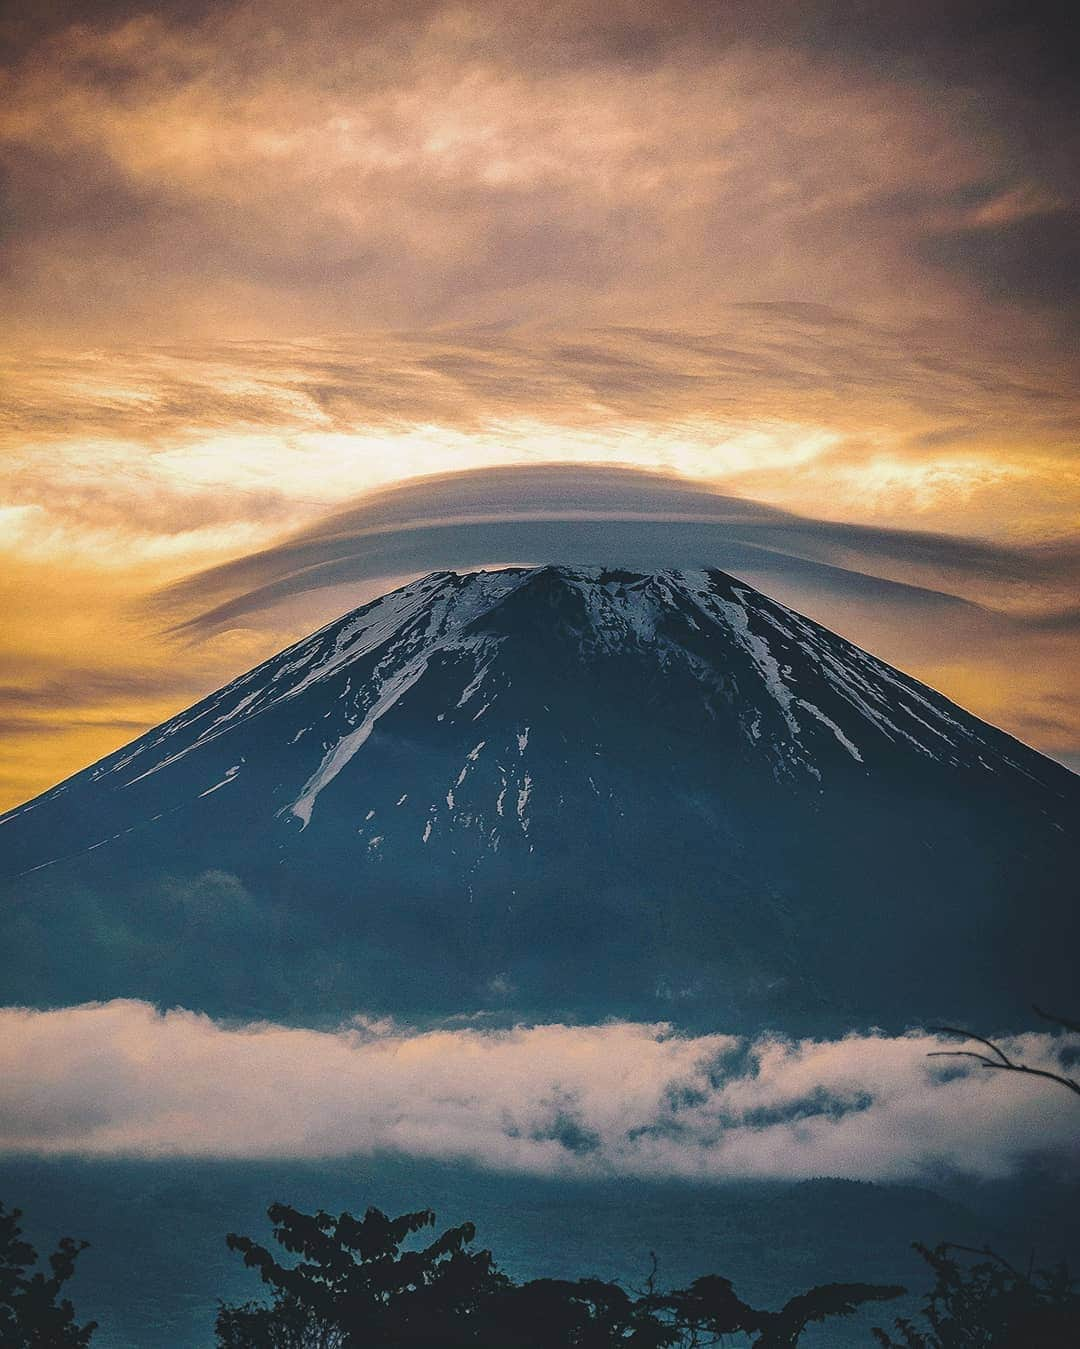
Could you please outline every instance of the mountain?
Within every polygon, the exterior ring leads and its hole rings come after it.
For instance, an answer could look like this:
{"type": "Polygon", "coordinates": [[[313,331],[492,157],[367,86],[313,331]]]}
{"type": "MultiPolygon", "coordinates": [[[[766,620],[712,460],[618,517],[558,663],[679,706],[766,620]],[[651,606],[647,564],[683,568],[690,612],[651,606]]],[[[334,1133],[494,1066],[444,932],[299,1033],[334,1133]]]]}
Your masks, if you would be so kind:
{"type": "Polygon", "coordinates": [[[335,621],[109,757],[0,819],[5,1001],[53,1003],[126,994],[240,1014],[314,1017],[358,1010],[405,1015],[634,1015],[718,1025],[814,1030],[967,1015],[994,1026],[1034,999],[1069,1001],[1074,989],[1080,779],[826,629],[717,570],[639,572],[552,566],[427,576],[335,621]]]}

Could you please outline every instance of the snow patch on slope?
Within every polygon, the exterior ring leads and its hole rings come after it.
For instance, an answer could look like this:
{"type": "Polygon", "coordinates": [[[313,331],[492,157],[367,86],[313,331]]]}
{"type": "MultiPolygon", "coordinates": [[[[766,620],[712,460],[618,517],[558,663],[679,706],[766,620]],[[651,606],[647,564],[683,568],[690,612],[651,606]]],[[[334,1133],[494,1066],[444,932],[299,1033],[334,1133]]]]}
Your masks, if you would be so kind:
{"type": "Polygon", "coordinates": [[[793,736],[798,737],[800,726],[791,711],[795,696],[785,683],[780,665],[772,652],[766,639],[751,630],[746,604],[749,597],[748,592],[735,588],[734,593],[738,594],[743,602],[739,604],[714,598],[714,604],[727,618],[730,630],[748,653],[756,666],[768,692],[778,705],[793,736]]]}
{"type": "Polygon", "coordinates": [[[423,674],[427,667],[427,660],[421,660],[414,665],[399,671],[382,686],[376,700],[360,725],[337,742],[324,756],[322,763],[305,785],[300,797],[289,807],[290,813],[300,820],[302,829],[309,824],[317,797],[342,770],[367,741],[377,722],[423,674]]]}

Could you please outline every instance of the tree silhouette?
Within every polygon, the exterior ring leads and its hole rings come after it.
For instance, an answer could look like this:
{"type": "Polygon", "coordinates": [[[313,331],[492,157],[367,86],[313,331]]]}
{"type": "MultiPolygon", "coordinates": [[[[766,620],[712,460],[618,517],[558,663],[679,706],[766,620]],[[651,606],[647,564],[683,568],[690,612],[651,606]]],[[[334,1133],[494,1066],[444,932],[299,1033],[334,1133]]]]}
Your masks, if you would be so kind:
{"type": "Polygon", "coordinates": [[[436,1221],[429,1209],[392,1219],[373,1207],[359,1221],[347,1213],[308,1215],[278,1203],[268,1210],[278,1245],[299,1258],[288,1266],[249,1237],[229,1234],[227,1242],[274,1292],[271,1305],[220,1306],[216,1326],[219,1349],[529,1349],[687,1349],[720,1343],[723,1337],[740,1331],[753,1336],[756,1349],[785,1349],[796,1344],[807,1324],[849,1314],[865,1302],[893,1298],[905,1291],[897,1286],[827,1284],[791,1299],[779,1312],[757,1310],[738,1299],[730,1282],[716,1275],[698,1279],[688,1289],[660,1293],[651,1276],[647,1288],[633,1295],[617,1284],[594,1279],[538,1279],[519,1285],[496,1269],[491,1252],[467,1250],[476,1235],[471,1223],[450,1229],[419,1250],[404,1245],[436,1221]]]}
{"type": "Polygon", "coordinates": [[[740,1332],[757,1336],[753,1341],[754,1349],[786,1349],[797,1344],[807,1325],[834,1317],[850,1315],[866,1302],[890,1300],[906,1292],[902,1287],[861,1284],[831,1284],[819,1286],[792,1298],[777,1312],[754,1310],[738,1298],[729,1280],[710,1274],[695,1280],[689,1289],[647,1299],[657,1309],[668,1313],[678,1336],[672,1343],[689,1346],[722,1343],[725,1336],[740,1332]]]}
{"type": "MultiPolygon", "coordinates": [[[[943,1242],[932,1248],[915,1242],[915,1248],[935,1273],[935,1282],[922,1307],[920,1325],[905,1317],[895,1322],[896,1340],[879,1327],[872,1332],[883,1349],[1067,1349],[1080,1345],[1080,1284],[1062,1264],[1051,1270],[1022,1272],[990,1247],[978,1249],[943,1242]]],[[[972,1058],[988,1070],[1019,1073],[1051,1081],[1080,1096],[1080,1083],[1064,1074],[1036,1068],[1010,1058],[995,1041],[960,1028],[941,1025],[932,1029],[983,1045],[988,1053],[972,1050],[936,1051],[928,1056],[972,1058]]],[[[1080,1034],[1080,1022],[1032,1006],[1038,1017],[1067,1031],[1080,1034]]]]}
{"type": "Polygon", "coordinates": [[[460,1342],[463,1328],[474,1318],[482,1295],[491,1296],[502,1284],[488,1251],[465,1251],[475,1234],[471,1224],[449,1229],[422,1250],[402,1250],[405,1239],[434,1224],[436,1215],[427,1209],[392,1219],[373,1207],[359,1221],[346,1212],[336,1218],[322,1211],[310,1215],[277,1203],[268,1210],[277,1243],[301,1258],[293,1266],[282,1265],[269,1250],[247,1237],[229,1233],[227,1241],[275,1292],[273,1307],[221,1307],[216,1326],[219,1342],[230,1349],[261,1344],[286,1349],[329,1349],[356,1344],[444,1345],[448,1349],[460,1342]]]}
{"type": "Polygon", "coordinates": [[[77,1326],[72,1302],[60,1296],[63,1286],[72,1277],[78,1255],[88,1244],[66,1237],[61,1239],[56,1250],[48,1257],[49,1272],[34,1269],[38,1261],[37,1251],[24,1238],[19,1223],[22,1213],[19,1209],[7,1210],[0,1202],[0,1344],[6,1349],[86,1349],[97,1323],[77,1326]]]}
{"type": "Polygon", "coordinates": [[[989,1248],[978,1250],[945,1242],[930,1249],[916,1242],[915,1248],[934,1271],[935,1283],[923,1306],[921,1327],[905,1317],[896,1321],[897,1340],[881,1329],[874,1329],[874,1337],[883,1349],[1075,1349],[1080,1342],[1080,1287],[1064,1266],[1026,1274],[989,1248]]]}

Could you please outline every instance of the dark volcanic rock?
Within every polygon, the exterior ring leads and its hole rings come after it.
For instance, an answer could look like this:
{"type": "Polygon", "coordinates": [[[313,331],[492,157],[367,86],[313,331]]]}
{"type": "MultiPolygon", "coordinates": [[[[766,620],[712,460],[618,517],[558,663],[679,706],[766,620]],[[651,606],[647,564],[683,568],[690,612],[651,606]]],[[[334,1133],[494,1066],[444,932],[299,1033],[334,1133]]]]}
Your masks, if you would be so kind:
{"type": "Polygon", "coordinates": [[[1075,897],[1080,779],[827,630],[718,571],[637,573],[588,567],[431,575],[344,617],[2,820],[4,1000],[47,1004],[129,994],[238,1014],[315,1017],[359,1009],[420,1017],[483,1010],[505,1017],[626,1015],[748,1029],[771,1023],[796,1032],[967,1016],[992,1029],[1035,998],[1069,1004],[1079,924],[1075,897]]]}

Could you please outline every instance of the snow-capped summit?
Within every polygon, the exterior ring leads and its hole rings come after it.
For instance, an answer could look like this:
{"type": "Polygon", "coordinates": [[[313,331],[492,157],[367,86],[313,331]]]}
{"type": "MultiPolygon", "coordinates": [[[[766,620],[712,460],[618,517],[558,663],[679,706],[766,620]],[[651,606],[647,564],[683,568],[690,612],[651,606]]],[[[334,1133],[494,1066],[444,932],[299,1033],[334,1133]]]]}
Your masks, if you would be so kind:
{"type": "MultiPolygon", "coordinates": [[[[880,1019],[901,1014],[904,978],[922,987],[926,969],[956,967],[974,925],[1021,959],[1032,913],[1067,925],[1080,783],[1061,768],[813,622],[716,570],[654,572],[556,566],[428,576],[337,620],[121,750],[0,820],[0,843],[24,924],[76,884],[139,941],[191,921],[178,894],[191,885],[231,887],[233,963],[240,961],[244,1003],[310,1002],[315,985],[336,1005],[443,1011],[503,1002],[611,1009],[739,1007],[853,1010],[880,1019]],[[244,963],[266,945],[267,972],[244,963]]],[[[170,965],[142,954],[137,976],[126,953],[126,991],[162,996],[170,965]]],[[[39,960],[27,997],[61,978],[50,960],[39,960]]],[[[969,1002],[990,970],[958,972],[969,1002]]],[[[220,926],[222,904],[203,898],[206,923],[220,926]]]]}

